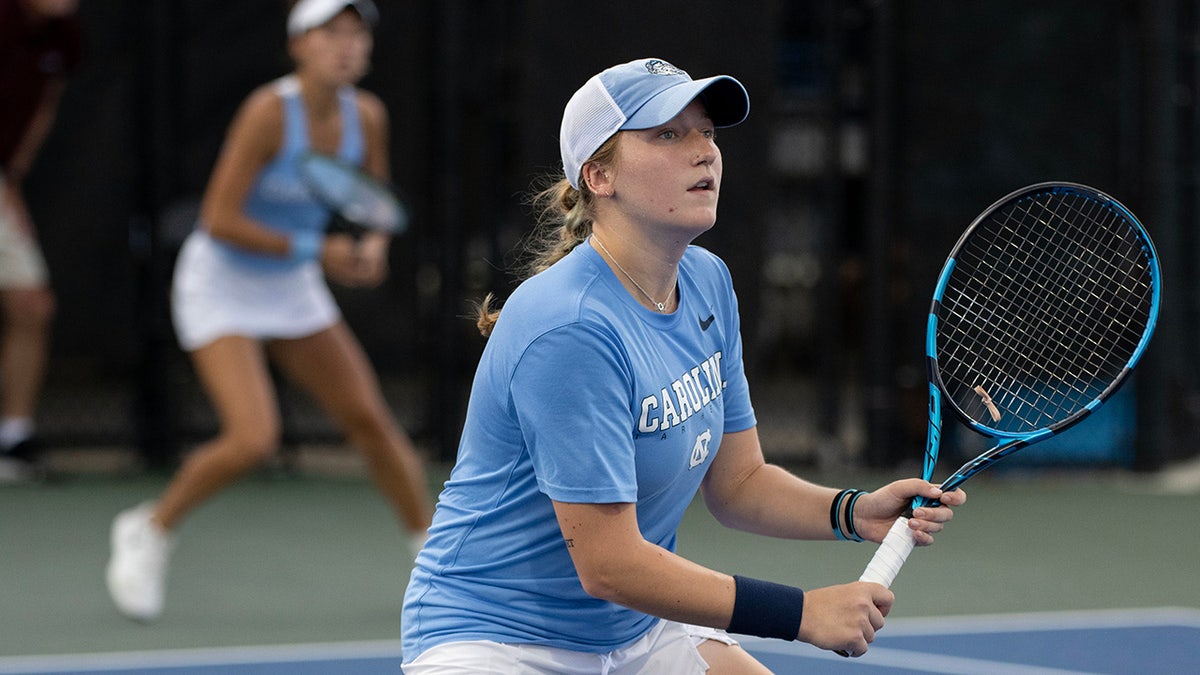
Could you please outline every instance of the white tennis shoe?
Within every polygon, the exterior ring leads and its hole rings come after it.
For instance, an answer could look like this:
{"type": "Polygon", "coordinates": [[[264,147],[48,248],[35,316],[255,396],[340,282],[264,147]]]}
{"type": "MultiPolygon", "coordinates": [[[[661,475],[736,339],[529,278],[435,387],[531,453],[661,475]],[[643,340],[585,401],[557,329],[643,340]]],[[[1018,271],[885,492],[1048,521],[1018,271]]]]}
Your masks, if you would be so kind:
{"type": "Polygon", "coordinates": [[[148,502],[117,514],[113,522],[111,533],[111,555],[106,572],[106,582],[110,595],[120,612],[132,619],[149,622],[159,617],[163,609],[167,568],[174,541],[171,535],[163,531],[151,521],[154,505],[148,502]]]}

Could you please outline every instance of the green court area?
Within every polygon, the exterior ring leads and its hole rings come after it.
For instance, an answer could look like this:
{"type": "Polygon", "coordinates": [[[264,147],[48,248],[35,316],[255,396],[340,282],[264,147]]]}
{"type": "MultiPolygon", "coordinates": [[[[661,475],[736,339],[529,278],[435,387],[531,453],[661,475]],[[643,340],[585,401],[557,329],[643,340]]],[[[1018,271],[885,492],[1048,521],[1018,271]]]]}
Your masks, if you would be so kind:
{"type": "MultiPolygon", "coordinates": [[[[47,485],[0,485],[0,656],[394,640],[398,637],[400,604],[410,565],[405,541],[389,510],[367,480],[353,474],[334,477],[326,473],[262,471],[219,495],[184,524],[173,559],[165,615],[151,626],[124,620],[111,605],[103,585],[110,519],[121,509],[158,494],[165,477],[84,473],[47,485]]],[[[934,547],[915,551],[893,586],[898,598],[891,618],[1169,607],[1200,609],[1200,579],[1195,570],[1200,492],[1162,489],[1161,478],[1106,472],[998,472],[971,481],[969,501],[934,547]]],[[[695,502],[680,534],[680,553],[717,569],[808,587],[855,580],[875,549],[873,544],[777,541],[725,530],[695,502]]],[[[830,476],[797,472],[831,485],[875,487],[894,476],[848,473],[830,476]]],[[[449,467],[434,466],[431,481],[440,485],[449,467]]]]}

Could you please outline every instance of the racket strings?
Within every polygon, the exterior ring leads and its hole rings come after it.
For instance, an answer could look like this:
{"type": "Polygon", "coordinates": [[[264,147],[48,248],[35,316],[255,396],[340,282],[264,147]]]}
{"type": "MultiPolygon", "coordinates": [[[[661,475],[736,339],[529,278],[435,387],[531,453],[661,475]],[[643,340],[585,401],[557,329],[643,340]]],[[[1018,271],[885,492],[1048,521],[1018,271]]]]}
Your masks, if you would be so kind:
{"type": "MultiPolygon", "coordinates": [[[[1054,326],[1053,310],[1075,304],[1100,309],[1096,317],[1113,318],[1128,325],[1132,319],[1128,302],[1115,302],[1130,296],[1104,285],[1127,280],[1130,257],[1127,252],[1113,256],[1083,256],[1087,252],[1121,250],[1123,241],[1115,239],[1114,234],[1126,228],[1116,228],[1118,217],[1111,209],[1096,214],[1097,204],[1088,201],[1083,206],[1090,206],[1093,212],[1074,213],[1059,211],[1052,215],[1068,223],[1077,223],[1086,218],[1102,227],[1085,230],[1076,227],[1076,232],[1067,232],[1060,228],[1041,230],[1054,239],[1051,245],[1038,247],[1038,256],[1026,266],[1034,286],[1051,294],[1053,299],[1051,303],[1030,302],[1040,324],[1050,328],[1054,326]],[[1066,254],[1056,258],[1055,253],[1060,251],[1066,254]],[[1119,268],[1125,262],[1126,272],[1119,268]]],[[[1070,334],[1082,342],[1079,346],[1094,352],[1098,360],[1106,362],[1111,358],[1107,345],[1097,340],[1108,335],[1089,330],[1070,334]]],[[[1126,347],[1131,350],[1136,344],[1136,340],[1126,347]]]]}
{"type": "MultiPolygon", "coordinates": [[[[1085,343],[1074,341],[1077,337],[1087,335],[1087,332],[1071,331],[1063,332],[1056,336],[1049,333],[1052,327],[1039,312],[1040,308],[1035,305],[1026,308],[1025,313],[1029,318],[1024,327],[1032,345],[1046,345],[1048,340],[1059,340],[1061,355],[1072,355],[1090,352],[1089,346],[1085,343]]],[[[1052,417],[1060,417],[1078,407],[1074,398],[1063,394],[1061,390],[1052,397],[1037,389],[1031,389],[1027,392],[1038,399],[1033,401],[1022,401],[1030,411],[1044,411],[1052,408],[1048,415],[1052,417]]],[[[999,383],[1006,391],[1010,385],[1020,380],[1035,378],[1042,380],[1055,376],[1051,373],[1031,371],[1032,366],[1046,367],[1044,362],[1035,360],[1025,366],[1009,370],[1016,375],[1010,375],[1010,381],[999,383]]],[[[1094,398],[1095,391],[1081,387],[1067,379],[1063,383],[1075,392],[1077,398],[1085,402],[1094,398]]],[[[1084,362],[1075,359],[1067,362],[1064,367],[1076,372],[1091,372],[1095,370],[1090,361],[1084,362]]],[[[1102,363],[1111,356],[1102,350],[1097,356],[1097,363],[1102,363]]],[[[1039,418],[1029,422],[1036,427],[1041,426],[1039,418]]],[[[1027,349],[1018,353],[1024,355],[1032,354],[1027,349]]],[[[1077,375],[1075,381],[1081,381],[1077,375]]],[[[996,350],[989,350],[994,355],[996,350]]]]}
{"type": "Polygon", "coordinates": [[[960,408],[981,424],[1004,431],[1032,431],[1062,421],[1096,399],[1120,374],[1136,350],[1149,321],[1152,281],[1149,275],[1149,256],[1139,231],[1111,206],[1077,193],[1044,192],[1011,203],[980,224],[959,252],[940,304],[937,349],[942,380],[960,408]]]}
{"type": "MultiPolygon", "coordinates": [[[[1046,260],[1044,249],[1038,256],[1021,262],[1025,263],[1027,269],[1039,271],[1028,276],[1033,289],[1050,295],[1059,304],[1070,298],[1063,298],[1062,290],[1047,285],[1040,277],[1045,276],[1040,270],[1044,270],[1052,276],[1054,272],[1063,273],[1061,266],[1055,264],[1062,261],[1046,260]]],[[[1045,344],[1048,329],[1052,328],[1045,305],[1026,301],[1022,314],[1028,318],[1024,326],[1032,344],[1045,344]]],[[[1086,350],[1087,345],[1064,341],[1060,338],[1071,338],[1088,335],[1087,332],[1075,332],[1064,332],[1058,336],[1060,342],[1066,346],[1062,349],[1064,354],[1080,353],[1079,350],[1086,350]]],[[[1034,407],[1045,407],[1045,403],[1034,403],[1034,407]]],[[[1080,287],[1079,282],[1075,282],[1071,295],[1075,289],[1080,287]]],[[[1037,297],[1031,293],[1026,300],[1032,300],[1037,297]]],[[[1100,357],[1107,358],[1106,354],[1100,353],[1100,357]]],[[[1032,374],[1026,369],[1025,375],[1032,374]]],[[[1079,370],[1077,362],[1074,369],[1079,370]]],[[[1086,394],[1091,393],[1081,389],[1086,394]]],[[[1087,288],[1086,282],[1082,287],[1087,288]]]]}

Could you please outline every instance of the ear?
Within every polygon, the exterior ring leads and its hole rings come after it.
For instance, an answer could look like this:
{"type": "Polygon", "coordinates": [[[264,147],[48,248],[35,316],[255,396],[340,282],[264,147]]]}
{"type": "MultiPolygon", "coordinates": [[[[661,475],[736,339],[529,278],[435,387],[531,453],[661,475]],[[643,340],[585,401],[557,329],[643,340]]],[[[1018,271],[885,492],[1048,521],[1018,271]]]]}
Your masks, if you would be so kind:
{"type": "Polygon", "coordinates": [[[612,181],[609,170],[597,162],[588,162],[583,165],[581,172],[583,181],[592,193],[600,196],[611,195],[613,191],[612,181]]]}

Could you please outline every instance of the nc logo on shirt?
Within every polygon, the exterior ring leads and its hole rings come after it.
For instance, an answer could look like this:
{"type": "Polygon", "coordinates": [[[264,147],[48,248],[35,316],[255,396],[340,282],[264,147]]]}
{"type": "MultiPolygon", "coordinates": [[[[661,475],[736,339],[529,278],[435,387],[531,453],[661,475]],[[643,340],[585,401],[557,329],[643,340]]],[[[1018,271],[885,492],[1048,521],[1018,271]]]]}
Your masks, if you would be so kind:
{"type": "Polygon", "coordinates": [[[691,453],[689,470],[704,463],[710,453],[708,447],[712,437],[710,428],[698,435],[691,453]]]}

